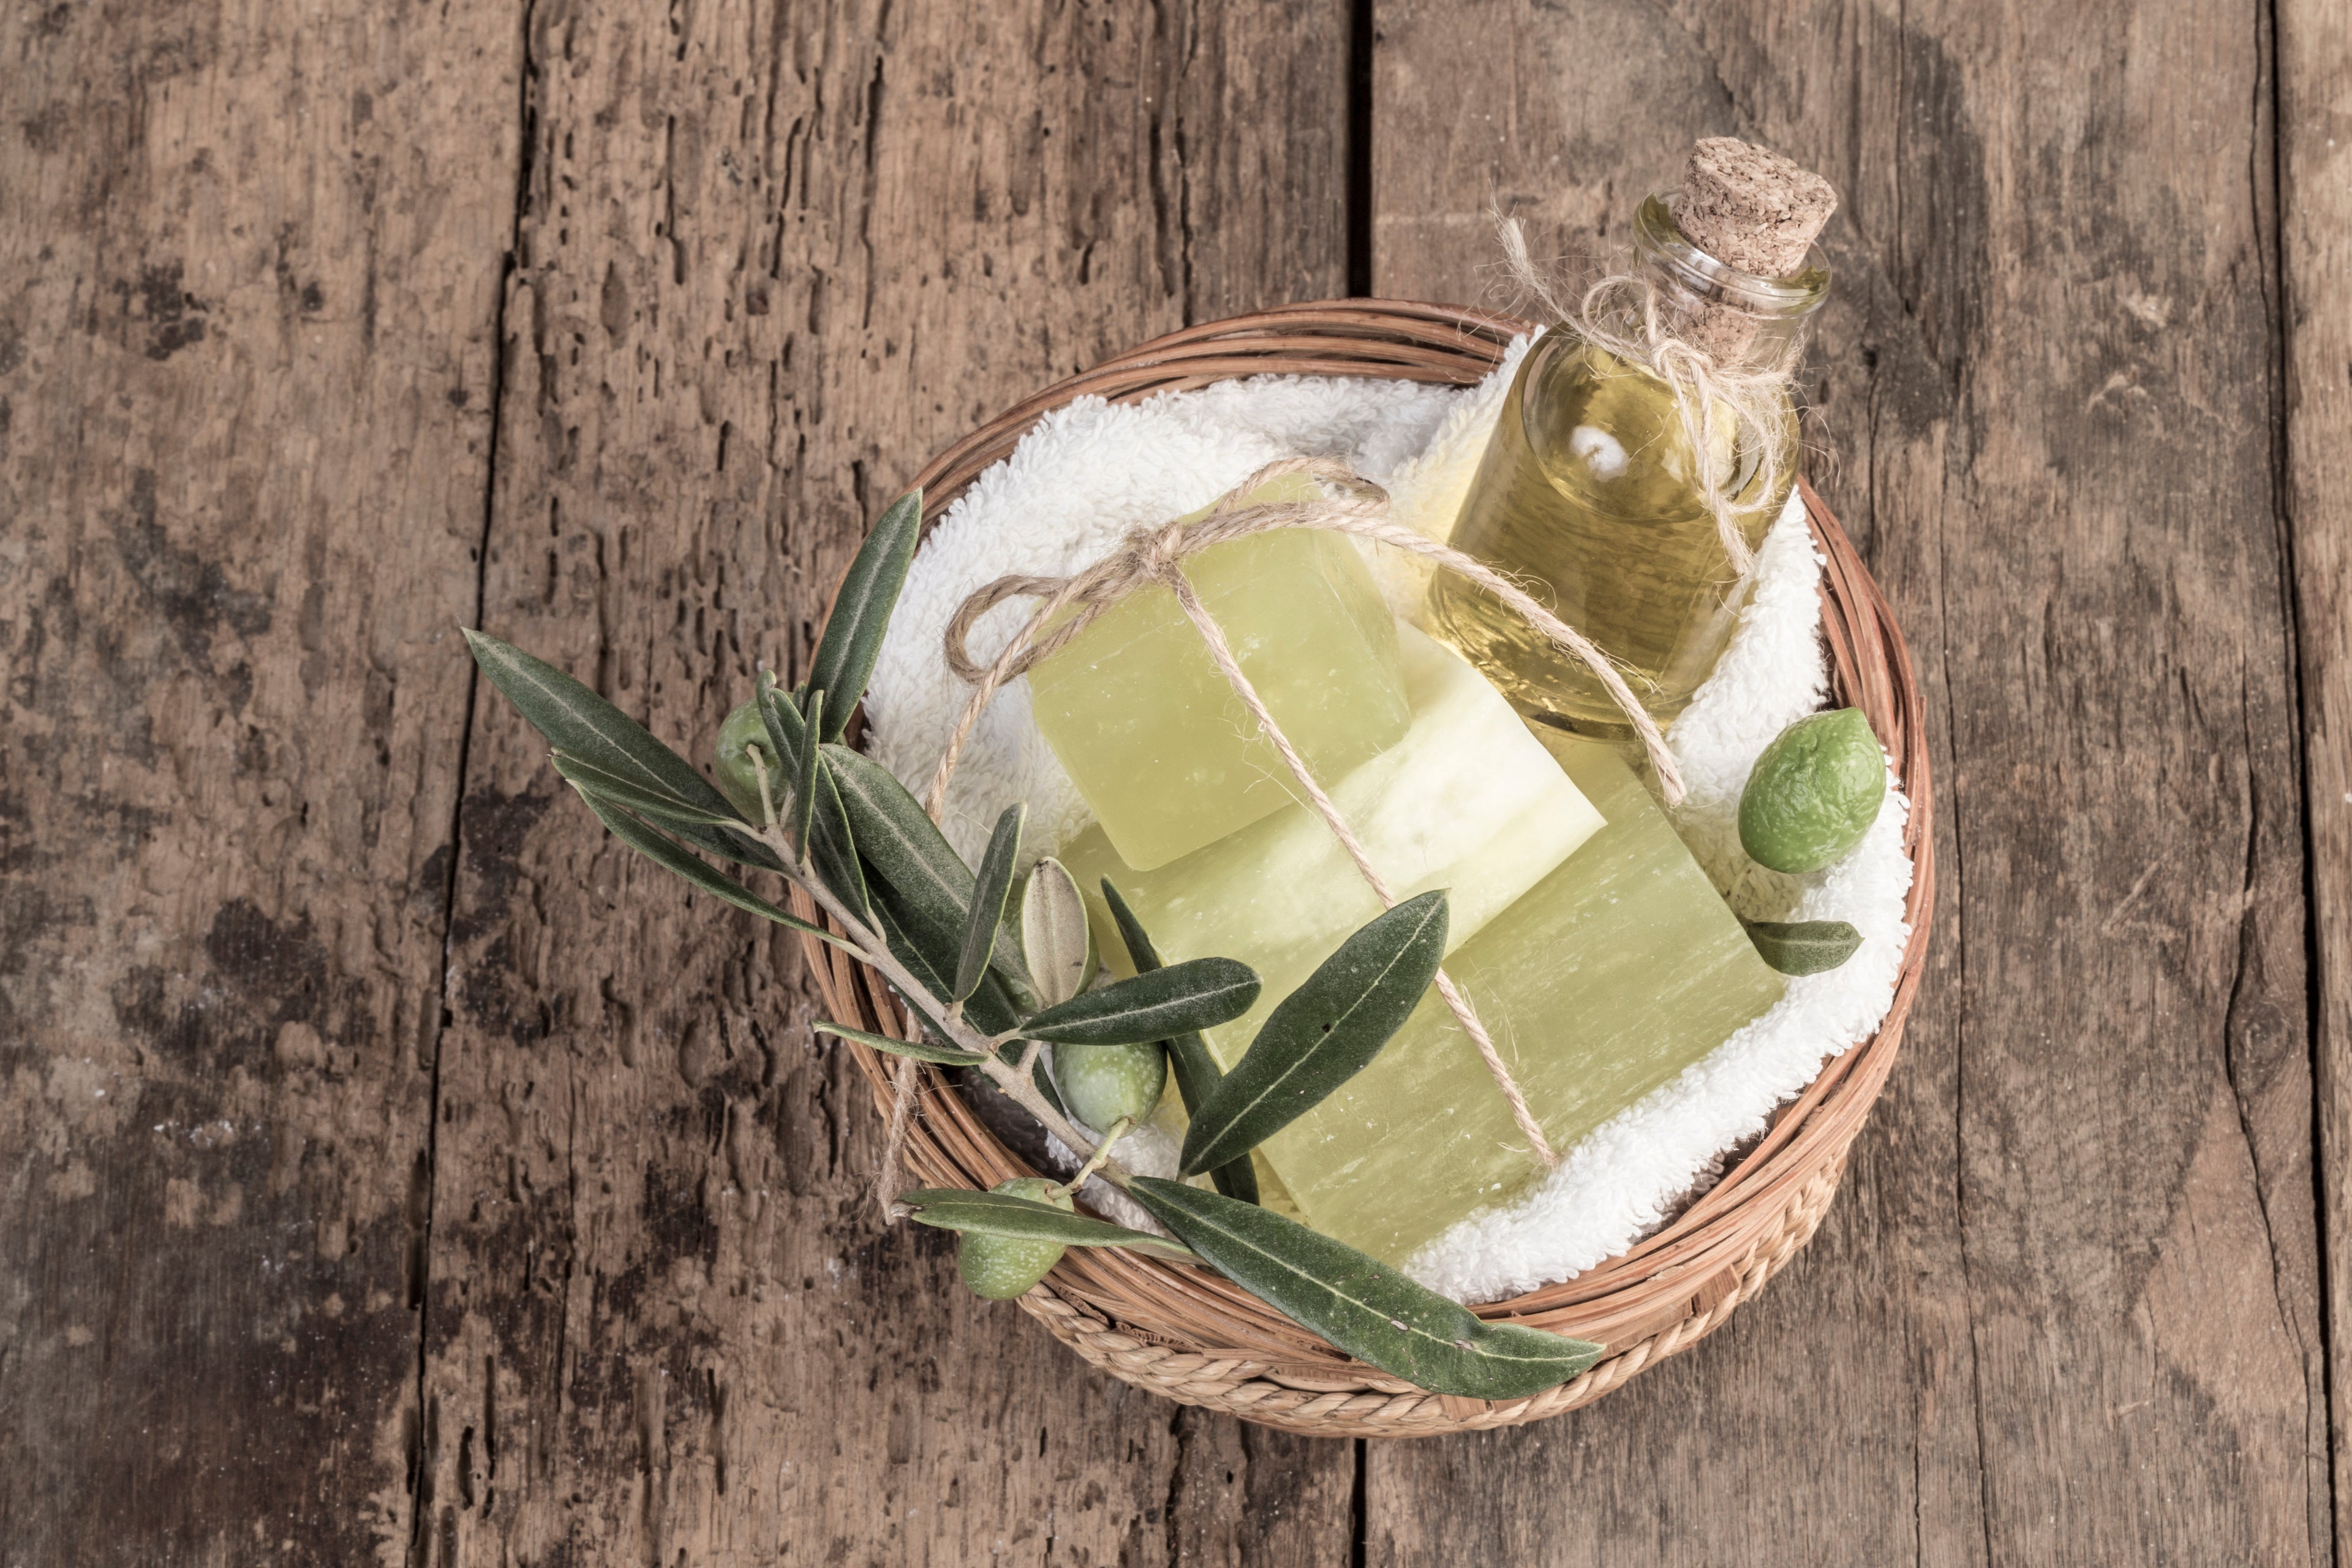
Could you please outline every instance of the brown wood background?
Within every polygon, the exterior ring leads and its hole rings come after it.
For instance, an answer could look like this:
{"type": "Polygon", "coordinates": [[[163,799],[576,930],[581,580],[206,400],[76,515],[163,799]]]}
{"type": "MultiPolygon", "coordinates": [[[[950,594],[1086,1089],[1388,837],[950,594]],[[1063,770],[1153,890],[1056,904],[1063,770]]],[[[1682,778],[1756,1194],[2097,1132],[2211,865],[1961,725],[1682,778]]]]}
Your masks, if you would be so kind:
{"type": "Polygon", "coordinates": [[[2352,1116],[2352,22],[2339,0],[1983,5],[1957,0],[1288,0],[1276,4],[834,0],[29,0],[0,10],[0,1563],[2326,1563],[2352,1550],[2347,1167],[2352,1116]],[[1392,1447],[1295,1439],[1160,1404],[1081,1366],[1016,1312],[965,1295],[939,1237],[879,1230],[861,1190],[879,1142],[865,1092],[805,1028],[812,999],[789,944],[635,865],[568,804],[512,714],[478,690],[455,628],[477,623],[566,665],[695,752],[764,658],[805,662],[818,599],[864,523],[933,447],[1030,389],[1154,332],[1266,304],[1352,292],[1478,300],[1493,202],[1605,246],[1695,132],[1758,135],[1825,172],[1844,194],[1816,376],[1825,448],[1814,470],[1904,617],[1938,721],[1943,899],[1927,994],[1822,1237],[1731,1328],[1595,1407],[1531,1429],[1392,1447]]]}

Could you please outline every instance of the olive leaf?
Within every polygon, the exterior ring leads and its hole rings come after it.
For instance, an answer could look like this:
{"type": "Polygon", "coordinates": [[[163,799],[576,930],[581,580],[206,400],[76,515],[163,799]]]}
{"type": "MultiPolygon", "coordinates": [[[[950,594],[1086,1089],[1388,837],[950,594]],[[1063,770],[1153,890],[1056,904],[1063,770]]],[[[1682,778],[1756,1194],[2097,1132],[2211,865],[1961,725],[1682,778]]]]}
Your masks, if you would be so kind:
{"type": "Polygon", "coordinates": [[[805,721],[796,695],[786,693],[778,686],[772,671],[761,669],[757,690],[758,709],[772,751],[779,760],[774,774],[775,787],[782,788],[783,777],[800,775],[805,721]]]}
{"type": "Polygon", "coordinates": [[[1397,905],[1360,928],[1271,1013],[1246,1053],[1192,1118],[1183,1143],[1180,1172],[1188,1177],[1240,1157],[1320,1101],[1373,1059],[1418,1004],[1443,959],[1448,921],[1445,893],[1435,889],[1397,905]]]}
{"type": "Polygon", "coordinates": [[[1210,1027],[1241,1016],[1255,1004],[1262,984],[1252,969],[1228,958],[1204,958],[1176,964],[1095,989],[1034,1015],[1020,1025],[1023,1036],[1058,1044],[1105,1045],[1155,1043],[1178,1033],[1210,1027]]]}
{"type": "Polygon", "coordinates": [[[937,944],[919,942],[906,925],[904,911],[885,890],[873,900],[877,927],[891,952],[910,973],[914,980],[934,997],[944,994],[948,989],[947,973],[941,973],[937,944]]]}
{"type": "Polygon", "coordinates": [[[978,1058],[971,1053],[926,1041],[908,1041],[826,1021],[819,1020],[810,1026],[815,1031],[860,1043],[885,1053],[938,1064],[971,1066],[978,1058]]]}
{"type": "MultiPolygon", "coordinates": [[[[891,952],[908,970],[915,981],[935,998],[947,995],[961,940],[960,929],[921,929],[912,923],[905,907],[886,884],[872,888],[875,926],[891,952]]],[[[974,1027],[992,1036],[1013,1028],[1020,1014],[999,976],[991,973],[966,1001],[964,1015],[974,1027]]],[[[937,1020],[926,1020],[936,1030],[944,1035],[937,1020]]],[[[1018,1060],[1017,1049],[1010,1060],[1018,1060]]]]}
{"type": "Polygon", "coordinates": [[[1497,1401],[1523,1398],[1557,1385],[1591,1367],[1604,1347],[1517,1324],[1488,1324],[1457,1303],[1426,1289],[1375,1259],[1270,1211],[1176,1182],[1136,1176],[1127,1191],[1210,1264],[1245,1289],[1355,1357],[1431,1392],[1497,1401]]]}
{"type": "Polygon", "coordinates": [[[904,495],[885,512],[851,563],[816,649],[809,679],[811,728],[821,741],[838,741],[870,678],[920,536],[921,500],[919,489],[904,495]],[[814,700],[823,695],[829,716],[820,724],[814,700]]]}
{"type": "Polygon", "coordinates": [[[1022,952],[1040,1003],[1049,1006],[1065,1003],[1086,990],[1097,971],[1098,956],[1085,903],[1074,878],[1059,861],[1049,857],[1037,861],[1023,894],[1021,915],[1022,952]]]}
{"type": "MultiPolygon", "coordinates": [[[[823,754],[849,815],[862,858],[898,898],[898,914],[910,931],[961,934],[973,889],[973,875],[920,805],[890,772],[864,755],[839,745],[826,745],[823,754]]],[[[1009,932],[996,944],[992,963],[1004,976],[1025,986],[1028,981],[1009,932]]]]}
{"type": "Polygon", "coordinates": [[[570,782],[588,788],[606,801],[668,826],[682,827],[705,824],[740,832],[751,832],[749,825],[731,810],[723,816],[674,795],[657,786],[646,786],[617,776],[559,748],[551,752],[551,760],[559,774],[570,782]]]}
{"type": "Polygon", "coordinates": [[[805,748],[812,763],[804,773],[808,813],[805,840],[815,873],[832,893],[863,918],[871,917],[871,901],[859,860],[855,836],[831,773],[815,747],[805,748]]]}
{"type": "Polygon", "coordinates": [[[724,876],[578,780],[572,781],[573,786],[611,833],[633,848],[706,893],[796,931],[817,938],[856,954],[856,948],[842,937],[795,916],[761,899],[724,876]]]}
{"type": "Polygon", "coordinates": [[[842,746],[825,746],[824,757],[853,824],[861,852],[884,879],[909,903],[939,911],[945,922],[960,928],[971,891],[971,873],[923,809],[887,769],[862,754],[842,746]]]}
{"type": "Polygon", "coordinates": [[[1857,951],[1863,940],[1857,930],[1848,922],[1833,921],[1793,922],[1750,921],[1743,919],[1741,922],[1762,960],[1774,970],[1790,976],[1812,975],[1839,968],[1857,951]]]}
{"type": "MultiPolygon", "coordinates": [[[[1172,1066],[1188,1115],[1196,1113],[1222,1078],[1222,1072],[1197,1030],[1168,1040],[1172,1066]]],[[[1139,975],[1164,967],[1153,942],[1115,885],[1106,877],[1100,885],[1132,964],[1139,975]]]]}
{"type": "MultiPolygon", "coordinates": [[[[816,775],[823,763],[820,747],[803,743],[798,750],[791,808],[791,840],[804,857],[813,857],[812,834],[817,800],[816,775]]],[[[808,722],[812,728],[821,721],[824,706],[824,692],[812,689],[808,697],[808,722]]],[[[768,710],[764,706],[761,712],[764,720],[768,710]]],[[[836,889],[837,895],[846,897],[836,889]]]]}
{"type": "MultiPolygon", "coordinates": [[[[1193,1031],[1174,1036],[1164,1041],[1187,1117],[1197,1115],[1223,1076],[1201,1033],[1193,1031]]],[[[1107,877],[1099,883],[1133,967],[1139,973],[1160,969],[1163,964],[1145,928],[1112,882],[1107,877]]],[[[1232,1198],[1254,1204],[1261,1201],[1255,1166],[1245,1152],[1242,1156],[1213,1168],[1210,1173],[1218,1191],[1232,1198]]]]}
{"type": "Polygon", "coordinates": [[[958,1189],[919,1189],[900,1194],[898,1200],[918,1210],[914,1216],[919,1223],[961,1232],[1059,1242],[1068,1246],[1139,1247],[1196,1262],[1198,1255],[1180,1242],[1115,1225],[1009,1194],[958,1189]]]}
{"type": "Polygon", "coordinates": [[[1017,803],[1000,815],[982,858],[968,912],[950,1002],[961,1003],[971,994],[985,973],[1003,923],[1018,855],[1026,811],[1026,804],[1017,803]]]}
{"type": "MultiPolygon", "coordinates": [[[[561,670],[499,639],[467,628],[464,634],[478,666],[551,745],[608,774],[708,814],[744,820],[700,773],[594,691],[561,670]]],[[[782,870],[782,863],[765,847],[702,823],[679,823],[676,831],[691,844],[724,858],[772,870],[782,870]]]]}

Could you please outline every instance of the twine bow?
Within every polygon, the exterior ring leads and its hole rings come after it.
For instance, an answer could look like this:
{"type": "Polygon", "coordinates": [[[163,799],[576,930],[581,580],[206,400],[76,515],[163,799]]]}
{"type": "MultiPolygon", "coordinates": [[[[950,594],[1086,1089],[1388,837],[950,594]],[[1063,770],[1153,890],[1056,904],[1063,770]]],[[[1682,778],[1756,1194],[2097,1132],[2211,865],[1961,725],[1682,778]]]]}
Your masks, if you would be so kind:
{"type": "MultiPolygon", "coordinates": [[[[1180,565],[1184,558],[1213,545],[1283,528],[1306,528],[1339,532],[1409,552],[1476,583],[1598,677],[1640,737],[1670,805],[1681,802],[1685,787],[1662,734],[1603,652],[1513,584],[1476,560],[1390,521],[1388,495],[1336,461],[1294,458],[1269,464],[1226,493],[1206,518],[1135,531],[1118,550],[1070,577],[1008,575],[980,588],[963,602],[945,630],[945,656],[951,669],[974,688],[932,777],[926,805],[935,821],[941,816],[950,782],[979,717],[999,689],[1077,638],[1107,609],[1133,593],[1154,585],[1170,588],[1233,689],[1384,909],[1399,901],[1361,843],[1273,717],[1180,565]],[[966,641],[978,620],[1000,604],[1020,596],[1044,601],[992,662],[983,668],[970,657],[966,641]],[[1305,474],[1339,486],[1341,496],[1310,501],[1243,504],[1241,500],[1274,479],[1305,474]],[[1056,616],[1075,605],[1076,613],[1047,630],[1056,616]]],[[[1434,986],[1473,1043],[1538,1161],[1549,1169],[1559,1161],[1497,1048],[1468,999],[1441,967],[1434,986]]],[[[896,1095],[884,1170],[894,1169],[914,1089],[914,1074],[902,1070],[894,1077],[896,1095]]]]}

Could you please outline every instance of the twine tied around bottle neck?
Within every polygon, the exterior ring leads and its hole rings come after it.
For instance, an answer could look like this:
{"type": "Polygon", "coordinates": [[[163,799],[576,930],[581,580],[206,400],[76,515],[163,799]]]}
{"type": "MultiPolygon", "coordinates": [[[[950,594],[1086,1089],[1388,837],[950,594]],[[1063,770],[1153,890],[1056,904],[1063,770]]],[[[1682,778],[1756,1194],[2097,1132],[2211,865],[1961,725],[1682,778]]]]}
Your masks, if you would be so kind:
{"type": "MultiPolygon", "coordinates": [[[[1568,656],[1580,661],[1599,678],[1642,741],[1669,805],[1680,803],[1685,788],[1663,735],[1604,653],[1511,582],[1481,563],[1391,521],[1386,492],[1328,458],[1289,458],[1268,464],[1226,493],[1205,518],[1137,531],[1119,548],[1079,573],[1065,577],[1011,575],[998,578],[967,596],[947,626],[943,649],[951,670],[974,687],[932,777],[925,805],[935,821],[942,816],[949,784],[979,717],[1000,689],[1079,637],[1101,614],[1130,595],[1157,585],[1171,590],[1234,690],[1384,909],[1399,901],[1364,847],[1274,718],[1181,566],[1185,558],[1214,545],[1282,528],[1330,531],[1411,552],[1468,579],[1494,595],[1568,656]],[[1000,604],[1020,596],[1044,601],[991,663],[983,667],[971,658],[966,642],[977,621],[1000,604]],[[1329,481],[1343,493],[1305,501],[1245,503],[1244,499],[1273,479],[1296,474],[1329,481]]],[[[1536,1158],[1549,1170],[1559,1161],[1497,1048],[1467,998],[1441,967],[1434,986],[1478,1051],[1536,1158]]],[[[899,1079],[892,1124],[899,1126],[913,1087],[911,1073],[899,1079]]]]}
{"type": "Polygon", "coordinates": [[[1727,418],[1735,448],[1749,445],[1759,453],[1759,470],[1749,480],[1762,496],[1776,493],[1786,465],[1773,426],[1785,411],[1801,349],[1793,337],[1762,363],[1727,363],[1679,331],[1656,282],[1635,272],[1614,272],[1591,282],[1571,305],[1562,289],[1531,258],[1522,226],[1517,218],[1496,219],[1506,274],[1517,288],[1538,302],[1550,318],[1594,347],[1651,374],[1668,387],[1685,439],[1695,456],[1704,503],[1716,524],[1719,542],[1738,577],[1744,578],[1754,568],[1755,553],[1739,526],[1732,497],[1712,456],[1727,418]]]}

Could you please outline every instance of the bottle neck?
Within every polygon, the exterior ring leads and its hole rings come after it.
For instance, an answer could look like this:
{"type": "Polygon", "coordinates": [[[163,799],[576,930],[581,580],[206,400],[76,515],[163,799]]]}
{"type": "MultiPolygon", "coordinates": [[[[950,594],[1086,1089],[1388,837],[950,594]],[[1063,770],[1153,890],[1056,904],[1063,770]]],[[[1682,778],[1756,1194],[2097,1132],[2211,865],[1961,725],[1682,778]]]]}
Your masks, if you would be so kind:
{"type": "Polygon", "coordinates": [[[1674,218],[1679,193],[1662,193],[1647,197],[1636,214],[1634,237],[1641,276],[1655,291],[1667,330],[1706,353],[1724,369],[1763,370],[1795,363],[1811,318],[1826,299],[1831,279],[1816,250],[1809,254],[1805,268],[1788,278],[1769,279],[1741,271],[1709,256],[1688,238],[1674,218]]]}

